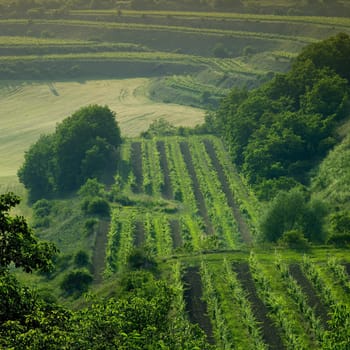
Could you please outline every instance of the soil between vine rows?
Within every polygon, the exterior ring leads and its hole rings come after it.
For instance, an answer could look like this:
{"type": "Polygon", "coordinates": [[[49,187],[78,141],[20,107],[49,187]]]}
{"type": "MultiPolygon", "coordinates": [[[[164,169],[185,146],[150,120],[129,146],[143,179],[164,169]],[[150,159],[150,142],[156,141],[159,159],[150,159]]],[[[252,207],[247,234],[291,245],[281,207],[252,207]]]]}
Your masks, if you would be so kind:
{"type": "Polygon", "coordinates": [[[169,173],[169,168],[167,159],[166,154],[164,141],[158,141],[156,145],[157,145],[157,149],[159,153],[160,157],[160,165],[163,172],[164,180],[164,184],[163,184],[161,189],[163,197],[167,199],[173,199],[173,192],[171,184],[171,181],[169,173]]]}
{"type": "Polygon", "coordinates": [[[218,158],[217,157],[216,152],[212,144],[208,139],[203,140],[207,152],[217,173],[220,182],[222,187],[222,189],[226,196],[228,203],[232,210],[233,214],[238,226],[239,232],[241,233],[242,241],[245,243],[252,243],[252,237],[248,226],[241,214],[235,200],[231,190],[222,166],[218,158]]]}
{"type": "Polygon", "coordinates": [[[142,154],[141,143],[139,142],[133,142],[131,145],[131,158],[132,170],[135,177],[135,183],[132,189],[134,193],[141,193],[142,191],[143,178],[142,173],[142,154]]]}
{"type": "Polygon", "coordinates": [[[326,330],[328,327],[327,321],[329,320],[328,311],[316,293],[310,281],[306,278],[301,269],[299,264],[290,264],[289,269],[290,273],[294,279],[298,282],[303,291],[307,296],[309,306],[314,309],[316,315],[320,320],[322,325],[326,330]]]}
{"type": "Polygon", "coordinates": [[[142,246],[145,242],[145,233],[144,226],[143,222],[139,221],[138,220],[135,224],[134,241],[134,246],[138,247],[138,248],[142,246]]]}
{"type": "Polygon", "coordinates": [[[345,265],[344,263],[345,269],[346,271],[349,276],[350,276],[350,263],[346,263],[345,265]]]}
{"type": "Polygon", "coordinates": [[[213,234],[213,228],[211,224],[205,203],[204,197],[201,191],[195,169],[193,165],[192,158],[189,147],[187,142],[180,142],[180,148],[187,168],[193,184],[193,189],[196,200],[200,214],[204,221],[206,228],[207,234],[213,234]]]}
{"type": "Polygon", "coordinates": [[[186,305],[186,310],[188,313],[190,322],[199,325],[203,330],[206,333],[207,339],[210,344],[214,344],[215,342],[213,334],[213,331],[209,316],[207,314],[207,306],[206,302],[201,299],[203,294],[202,288],[202,284],[200,275],[198,267],[188,267],[183,277],[183,280],[185,287],[184,297],[186,305]]]}
{"type": "Polygon", "coordinates": [[[257,321],[261,326],[262,336],[265,342],[271,350],[282,350],[286,348],[283,343],[277,328],[272,321],[268,316],[268,309],[258,296],[252,276],[249,269],[249,265],[246,263],[238,263],[233,265],[233,268],[236,273],[239,280],[244,290],[247,294],[247,297],[251,305],[254,316],[257,321]]]}
{"type": "Polygon", "coordinates": [[[171,220],[170,222],[170,226],[173,244],[173,248],[175,249],[182,246],[183,244],[183,243],[180,230],[180,224],[178,220],[171,220]]]}
{"type": "Polygon", "coordinates": [[[107,241],[107,234],[109,230],[109,221],[101,220],[98,225],[97,233],[96,238],[92,261],[93,269],[93,283],[98,284],[102,282],[104,267],[105,269],[105,261],[107,241]]]}

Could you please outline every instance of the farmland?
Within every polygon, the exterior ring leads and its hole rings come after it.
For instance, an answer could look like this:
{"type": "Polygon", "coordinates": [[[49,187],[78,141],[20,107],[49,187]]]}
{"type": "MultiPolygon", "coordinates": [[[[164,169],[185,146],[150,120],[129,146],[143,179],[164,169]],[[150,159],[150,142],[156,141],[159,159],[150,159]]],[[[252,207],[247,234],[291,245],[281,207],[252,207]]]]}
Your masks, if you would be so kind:
{"type": "MultiPolygon", "coordinates": [[[[194,127],[203,123],[207,111],[209,121],[222,99],[236,86],[244,92],[271,80],[276,73],[286,72],[300,51],[307,45],[339,32],[350,33],[350,18],[293,15],[283,0],[284,15],[276,14],[190,11],[118,9],[86,10],[67,8],[62,11],[47,9],[0,15],[0,192],[14,191],[25,199],[16,212],[27,217],[41,239],[53,241],[61,251],[52,272],[27,275],[16,271],[17,278],[44,296],[72,309],[73,320],[84,345],[72,345],[72,349],[102,348],[110,336],[114,347],[138,344],[128,348],[144,348],[147,338],[157,340],[147,348],[182,349],[277,349],[339,349],[346,350],[349,342],[350,306],[350,260],[347,248],[312,240],[296,248],[282,239],[268,243],[262,236],[261,222],[271,205],[265,198],[258,200],[242,169],[232,163],[233,153],[213,125],[191,130],[177,127],[194,127]],[[52,193],[52,198],[26,204],[27,192],[15,177],[27,150],[42,134],[53,133],[56,125],[81,107],[92,104],[107,105],[115,114],[123,140],[115,155],[116,173],[108,178],[98,191],[85,197],[80,193],[52,193]],[[86,273],[91,279],[88,296],[62,288],[64,279],[77,271],[86,273]],[[153,317],[171,325],[157,341],[158,330],[147,323],[151,309],[160,301],[164,292],[170,307],[153,317]],[[148,127],[156,120],[170,122],[171,133],[147,134],[148,127]],[[167,347],[166,339],[179,338],[179,334],[188,341],[204,338],[207,345],[183,347],[182,338],[167,347]],[[97,199],[108,207],[105,213],[89,212],[87,204],[97,199]],[[109,304],[98,317],[95,301],[104,299],[109,304]],[[127,326],[127,330],[114,328],[113,321],[127,326]],[[78,264],[82,255],[86,263],[78,264]],[[116,337],[123,338],[117,346],[116,337]],[[216,133],[209,134],[211,126],[216,133]],[[87,318],[91,328],[84,323],[87,318]]],[[[309,170],[315,177],[302,188],[308,196],[325,198],[345,218],[349,205],[347,168],[349,143],[347,120],[339,132],[344,137],[318,168],[309,170]]],[[[65,347],[76,340],[68,324],[54,326],[55,340],[62,341],[65,347]]],[[[252,110],[274,103],[253,98],[252,110]]],[[[42,325],[32,329],[26,324],[28,332],[23,338],[25,343],[42,325]]],[[[262,123],[275,113],[273,109],[263,115],[262,123]]],[[[324,225],[331,236],[333,227],[330,221],[324,225]]],[[[269,154],[264,147],[256,148],[264,156],[269,154]]],[[[38,340],[50,342],[41,333],[38,340]]],[[[43,320],[45,332],[52,332],[43,320]]],[[[288,108],[289,99],[280,99],[288,108]]],[[[97,148],[88,148],[91,156],[97,148]]]]}
{"type": "Polygon", "coordinates": [[[78,108],[84,105],[95,103],[103,105],[108,105],[116,112],[123,134],[127,136],[136,136],[140,131],[145,130],[153,120],[162,117],[167,119],[176,125],[194,126],[203,120],[203,110],[172,104],[156,103],[147,98],[147,86],[150,82],[146,79],[140,78],[138,79],[86,81],[76,82],[57,82],[51,83],[10,81],[2,82],[0,90],[1,110],[1,119],[0,146],[2,155],[1,160],[1,177],[5,183],[6,177],[14,180],[16,172],[23,160],[24,151],[42,134],[52,132],[58,122],[78,108]]]}
{"type": "MultiPolygon", "coordinates": [[[[128,257],[136,249],[142,249],[162,262],[163,277],[183,291],[182,297],[181,318],[199,324],[206,334],[208,342],[219,349],[320,349],[327,345],[333,344],[335,335],[334,324],[338,323],[338,311],[344,307],[340,316],[345,325],[350,320],[348,291],[350,278],[347,272],[349,261],[341,250],[329,249],[327,255],[319,248],[299,253],[267,246],[262,249],[259,243],[255,217],[261,210],[254,196],[248,193],[245,186],[230,162],[221,140],[211,136],[144,139],[133,139],[122,145],[123,167],[118,176],[123,195],[129,197],[130,205],[117,205],[113,211],[106,252],[106,275],[119,274],[128,269],[128,257]]],[[[346,330],[342,328],[336,332],[341,337],[346,336],[346,330]]]]}

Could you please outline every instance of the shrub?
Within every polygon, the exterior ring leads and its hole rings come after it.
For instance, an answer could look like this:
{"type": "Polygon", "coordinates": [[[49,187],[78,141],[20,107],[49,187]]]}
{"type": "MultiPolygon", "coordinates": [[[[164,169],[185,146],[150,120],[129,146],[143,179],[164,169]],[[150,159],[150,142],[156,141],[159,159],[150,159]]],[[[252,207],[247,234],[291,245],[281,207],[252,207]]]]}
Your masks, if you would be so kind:
{"type": "Polygon", "coordinates": [[[91,274],[86,270],[76,270],[71,272],[66,275],[61,283],[61,289],[63,289],[67,294],[80,293],[86,292],[93,279],[91,274]]]}
{"type": "Polygon", "coordinates": [[[295,229],[294,230],[286,231],[282,236],[279,241],[280,245],[295,249],[306,249],[310,246],[308,241],[305,237],[303,232],[301,230],[295,229]]]}
{"type": "Polygon", "coordinates": [[[74,262],[77,267],[85,267],[89,265],[90,261],[89,256],[85,251],[81,250],[77,252],[74,258],[74,262]]]}
{"type": "Polygon", "coordinates": [[[91,197],[89,198],[85,198],[82,203],[82,209],[84,213],[88,215],[92,215],[109,216],[110,212],[110,207],[108,201],[102,198],[96,197],[91,197]]]}

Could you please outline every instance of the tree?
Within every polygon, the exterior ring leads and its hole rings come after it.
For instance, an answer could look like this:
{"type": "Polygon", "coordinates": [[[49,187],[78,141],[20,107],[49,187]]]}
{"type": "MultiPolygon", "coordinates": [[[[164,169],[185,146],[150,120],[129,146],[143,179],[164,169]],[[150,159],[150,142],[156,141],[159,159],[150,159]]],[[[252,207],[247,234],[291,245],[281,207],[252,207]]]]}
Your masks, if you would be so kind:
{"type": "Polygon", "coordinates": [[[44,242],[39,242],[23,217],[17,216],[11,217],[9,213],[10,209],[14,207],[20,203],[20,199],[12,193],[0,195],[0,271],[4,271],[12,262],[17,267],[22,269],[26,272],[31,272],[34,270],[46,270],[51,268],[52,264],[51,258],[56,254],[57,250],[52,243],[44,242]]]}
{"type": "Polygon", "coordinates": [[[18,282],[14,276],[9,273],[8,266],[13,263],[15,267],[20,268],[29,273],[35,270],[48,271],[52,266],[52,259],[57,251],[53,243],[39,242],[23,217],[10,215],[10,210],[21,202],[19,198],[12,193],[8,193],[0,195],[0,325],[9,320],[15,321],[16,320],[24,321],[25,317],[33,311],[37,306],[37,297],[27,288],[23,288],[18,282]]]}
{"type": "Polygon", "coordinates": [[[316,200],[308,201],[305,194],[298,188],[294,188],[288,192],[284,191],[279,192],[267,209],[260,223],[260,227],[263,239],[273,242],[277,242],[287,232],[295,231],[302,232],[305,238],[310,242],[324,242],[326,239],[323,229],[324,220],[326,213],[326,209],[323,203],[316,200]]]}
{"type": "Polygon", "coordinates": [[[116,164],[116,159],[112,159],[112,149],[116,150],[121,143],[120,131],[115,119],[115,115],[107,106],[103,107],[95,105],[82,108],[66,119],[56,128],[56,154],[58,167],[57,172],[56,179],[58,190],[63,192],[74,190],[90,177],[95,177],[96,173],[106,169],[106,165],[111,164],[116,164]],[[92,166],[92,159],[96,160],[97,156],[101,157],[95,167],[92,166]],[[102,152],[108,148],[107,154],[102,152]]]}
{"type": "Polygon", "coordinates": [[[43,197],[52,195],[56,190],[55,186],[56,160],[54,148],[54,135],[42,135],[36,143],[31,146],[24,156],[24,163],[18,171],[18,177],[20,181],[29,191],[29,200],[34,201],[43,197]]]}
{"type": "Polygon", "coordinates": [[[29,150],[25,155],[25,160],[18,172],[19,179],[29,191],[30,200],[35,200],[61,193],[75,190],[89,178],[95,177],[99,179],[107,172],[115,170],[117,163],[117,153],[121,140],[119,127],[115,119],[115,114],[106,106],[91,105],[80,109],[57,126],[54,134],[47,136],[42,136],[29,150]]]}

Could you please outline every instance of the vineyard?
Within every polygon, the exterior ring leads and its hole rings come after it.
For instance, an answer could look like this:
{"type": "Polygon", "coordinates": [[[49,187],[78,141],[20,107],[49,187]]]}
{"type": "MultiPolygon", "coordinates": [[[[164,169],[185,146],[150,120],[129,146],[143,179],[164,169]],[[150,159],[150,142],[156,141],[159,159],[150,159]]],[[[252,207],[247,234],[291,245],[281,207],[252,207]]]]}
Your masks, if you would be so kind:
{"type": "Polygon", "coordinates": [[[121,152],[122,164],[116,177],[116,186],[121,191],[119,203],[113,210],[107,246],[105,276],[125,271],[134,252],[140,250],[162,262],[162,275],[173,287],[177,294],[174,318],[183,325],[189,322],[198,324],[206,334],[208,343],[219,349],[332,349],[334,344],[349,341],[350,303],[349,289],[350,285],[350,262],[344,260],[341,250],[334,250],[327,255],[321,247],[305,254],[288,251],[258,248],[257,222],[261,209],[255,198],[250,194],[234,168],[221,141],[213,136],[193,136],[146,139],[133,139],[126,142],[121,152]]]}

